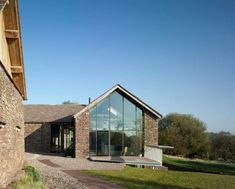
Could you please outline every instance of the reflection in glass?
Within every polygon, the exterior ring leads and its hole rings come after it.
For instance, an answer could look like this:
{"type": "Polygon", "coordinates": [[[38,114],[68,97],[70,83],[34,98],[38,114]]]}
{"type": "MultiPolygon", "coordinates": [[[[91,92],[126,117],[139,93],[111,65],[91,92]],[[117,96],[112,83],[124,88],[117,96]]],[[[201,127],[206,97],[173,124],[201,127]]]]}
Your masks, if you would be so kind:
{"type": "Polygon", "coordinates": [[[142,110],[137,107],[136,108],[136,124],[137,130],[142,130],[143,128],[143,114],[142,110]]]}
{"type": "Polygon", "coordinates": [[[96,143],[97,145],[96,138],[96,131],[90,131],[89,138],[89,147],[90,155],[96,155],[96,143]]]}
{"type": "Polygon", "coordinates": [[[73,133],[74,129],[73,127],[68,125],[69,126],[65,126],[63,127],[64,139],[64,147],[63,147],[65,151],[68,147],[69,148],[72,147],[73,143],[73,133]]]}
{"type": "Polygon", "coordinates": [[[73,149],[73,148],[74,142],[73,144],[74,136],[74,127],[70,125],[65,125],[61,124],[61,125],[56,124],[52,124],[51,129],[51,152],[63,152],[69,148],[69,149],[73,149]]]}
{"type": "Polygon", "coordinates": [[[123,128],[123,98],[119,93],[115,92],[111,94],[110,99],[110,129],[113,130],[122,130],[123,128]]]}
{"type": "Polygon", "coordinates": [[[136,128],[136,106],[128,100],[125,97],[124,100],[124,130],[135,130],[136,128]]]}
{"type": "Polygon", "coordinates": [[[125,155],[130,156],[134,156],[142,154],[143,150],[143,111],[119,93],[115,91],[109,96],[105,99],[99,103],[92,109],[90,111],[90,155],[95,155],[108,156],[106,155],[118,156],[125,155]]]}
{"type": "Polygon", "coordinates": [[[109,98],[106,98],[106,99],[102,101],[102,102],[97,105],[97,130],[109,130],[109,98]]]}
{"type": "Polygon", "coordinates": [[[97,131],[97,155],[105,156],[106,154],[106,156],[109,155],[109,132],[107,131],[97,131]]]}
{"type": "Polygon", "coordinates": [[[137,145],[136,146],[137,140],[136,131],[124,131],[124,146],[127,147],[127,151],[126,155],[128,156],[132,156],[136,155],[136,151],[137,145]]]}
{"type": "Polygon", "coordinates": [[[137,146],[137,149],[136,147],[137,151],[136,152],[138,156],[141,154],[143,154],[143,135],[142,137],[143,133],[142,131],[137,131],[136,140],[137,138],[137,144],[136,142],[137,146]]]}
{"type": "Polygon", "coordinates": [[[96,107],[95,107],[91,109],[89,117],[90,123],[90,130],[96,130],[96,107]]]}
{"type": "Polygon", "coordinates": [[[122,140],[123,136],[122,138],[122,132],[115,132],[111,131],[110,134],[110,155],[114,155],[121,156],[122,154],[123,149],[122,148],[123,145],[122,142],[123,144],[122,140]]]}

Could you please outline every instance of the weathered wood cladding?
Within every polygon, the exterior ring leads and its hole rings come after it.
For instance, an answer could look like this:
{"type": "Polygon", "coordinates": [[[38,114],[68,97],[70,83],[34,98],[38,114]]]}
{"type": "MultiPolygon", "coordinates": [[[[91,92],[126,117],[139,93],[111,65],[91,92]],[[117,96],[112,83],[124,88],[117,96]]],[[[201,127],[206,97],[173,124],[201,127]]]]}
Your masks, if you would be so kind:
{"type": "Polygon", "coordinates": [[[7,41],[5,34],[5,25],[3,17],[3,13],[4,12],[0,11],[0,60],[10,76],[12,77],[11,70],[10,56],[9,53],[7,41]]]}
{"type": "Polygon", "coordinates": [[[22,47],[19,18],[17,1],[15,0],[9,0],[9,2],[0,13],[0,29],[1,41],[0,50],[1,48],[0,55],[0,59],[8,73],[12,78],[16,86],[23,97],[25,100],[26,98],[25,83],[23,62],[22,47]]]}

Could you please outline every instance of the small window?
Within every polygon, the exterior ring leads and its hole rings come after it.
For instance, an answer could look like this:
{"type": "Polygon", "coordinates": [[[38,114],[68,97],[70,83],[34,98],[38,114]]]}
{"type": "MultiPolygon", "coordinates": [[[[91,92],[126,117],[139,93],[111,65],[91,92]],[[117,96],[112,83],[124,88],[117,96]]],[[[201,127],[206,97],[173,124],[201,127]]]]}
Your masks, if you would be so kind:
{"type": "Polygon", "coordinates": [[[22,127],[16,126],[15,129],[17,132],[20,132],[21,128],[22,127]]]}
{"type": "Polygon", "coordinates": [[[6,123],[0,121],[0,129],[5,127],[6,123]]]}

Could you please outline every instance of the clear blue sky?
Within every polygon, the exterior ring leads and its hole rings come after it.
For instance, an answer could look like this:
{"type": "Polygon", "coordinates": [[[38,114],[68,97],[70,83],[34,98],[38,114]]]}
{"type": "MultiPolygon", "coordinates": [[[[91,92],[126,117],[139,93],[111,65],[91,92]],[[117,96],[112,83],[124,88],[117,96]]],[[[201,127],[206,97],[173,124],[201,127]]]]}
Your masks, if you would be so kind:
{"type": "Polygon", "coordinates": [[[79,101],[81,103],[88,103],[88,97],[95,98],[117,83],[122,85],[165,116],[169,112],[189,113],[195,115],[205,122],[209,131],[218,131],[223,130],[235,133],[235,0],[213,0],[209,1],[203,0],[160,0],[73,0],[51,0],[47,1],[33,0],[20,0],[20,13],[27,87],[28,103],[45,103],[54,104],[61,103],[65,100],[79,101]]]}

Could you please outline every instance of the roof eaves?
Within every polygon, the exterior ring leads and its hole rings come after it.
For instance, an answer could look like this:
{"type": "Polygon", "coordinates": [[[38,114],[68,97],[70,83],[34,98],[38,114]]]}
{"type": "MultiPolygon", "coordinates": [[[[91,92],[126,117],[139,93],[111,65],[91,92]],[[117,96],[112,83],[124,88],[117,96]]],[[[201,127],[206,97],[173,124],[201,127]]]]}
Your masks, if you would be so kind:
{"type": "Polygon", "coordinates": [[[8,0],[0,0],[0,11],[4,11],[3,10],[5,7],[9,2],[8,0]]]}
{"type": "Polygon", "coordinates": [[[118,85],[118,88],[123,92],[139,103],[140,105],[144,107],[149,111],[155,115],[160,118],[162,118],[162,115],[154,109],[145,103],[136,96],[134,95],[130,92],[124,88],[120,85],[118,85]]]}
{"type": "MultiPolygon", "coordinates": [[[[10,48],[9,49],[9,55],[11,60],[9,65],[13,67],[12,68],[16,67],[20,67],[21,69],[20,68],[21,71],[14,72],[13,73],[11,69],[11,76],[16,87],[25,101],[27,98],[26,91],[25,74],[23,58],[22,41],[20,23],[18,0],[7,0],[7,2],[3,12],[4,16],[5,31],[10,31],[12,30],[18,33],[18,37],[17,38],[13,38],[15,41],[15,45],[10,48]],[[15,50],[16,51],[18,52],[16,54],[15,50]]],[[[1,1],[5,2],[3,1],[5,0],[0,0],[1,1]]],[[[12,40],[10,36],[9,39],[11,39],[12,40]]]]}

